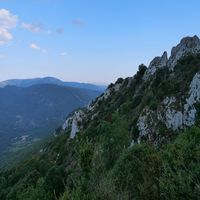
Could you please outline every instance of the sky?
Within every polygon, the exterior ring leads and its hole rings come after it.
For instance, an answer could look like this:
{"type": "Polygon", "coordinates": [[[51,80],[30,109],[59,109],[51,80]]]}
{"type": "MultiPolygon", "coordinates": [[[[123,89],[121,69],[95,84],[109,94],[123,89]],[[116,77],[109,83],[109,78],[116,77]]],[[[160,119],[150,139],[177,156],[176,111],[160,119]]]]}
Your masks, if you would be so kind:
{"type": "Polygon", "coordinates": [[[200,0],[167,0],[163,1],[159,0],[0,0],[0,81],[15,78],[29,78],[51,76],[59,78],[66,81],[71,81],[97,83],[106,83],[115,82],[117,78],[132,76],[137,72],[138,66],[142,63],[148,66],[150,61],[156,56],[161,55],[165,50],[170,54],[171,48],[179,43],[180,39],[186,36],[200,35],[200,0]]]}

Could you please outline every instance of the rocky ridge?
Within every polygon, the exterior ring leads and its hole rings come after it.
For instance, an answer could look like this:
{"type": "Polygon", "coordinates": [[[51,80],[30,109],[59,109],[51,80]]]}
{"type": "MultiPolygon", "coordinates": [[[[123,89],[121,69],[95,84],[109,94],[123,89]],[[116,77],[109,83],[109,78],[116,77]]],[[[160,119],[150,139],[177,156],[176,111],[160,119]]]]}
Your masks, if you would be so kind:
{"type": "MultiPolygon", "coordinates": [[[[157,105],[157,109],[153,110],[146,106],[141,110],[137,119],[137,123],[136,123],[139,133],[138,137],[136,141],[138,143],[141,139],[145,137],[152,141],[155,140],[154,136],[156,133],[159,138],[158,140],[162,140],[161,136],[159,136],[159,132],[158,128],[160,123],[164,124],[166,128],[175,132],[180,129],[194,125],[196,117],[197,110],[195,106],[198,103],[200,103],[200,67],[199,70],[193,77],[189,85],[189,89],[186,93],[181,102],[173,95],[167,96],[157,105]],[[177,109],[177,103],[180,106],[177,109]]],[[[187,56],[192,55],[197,55],[200,51],[200,42],[199,37],[196,36],[192,37],[184,37],[181,41],[177,46],[172,48],[171,55],[168,60],[167,53],[165,51],[161,57],[156,57],[151,61],[149,66],[144,73],[143,78],[142,77],[144,83],[150,81],[150,78],[154,76],[157,72],[159,68],[160,69],[167,67],[170,73],[172,74],[179,60],[187,56]]],[[[121,92],[121,88],[126,84],[126,88],[129,88],[133,83],[135,79],[135,76],[130,78],[125,79],[119,83],[111,84],[104,93],[93,102],[89,104],[88,109],[85,111],[80,110],[80,111],[75,112],[71,118],[67,119],[63,127],[64,131],[71,126],[70,133],[70,138],[74,138],[76,134],[82,130],[82,121],[88,121],[92,120],[99,115],[98,105],[102,102],[107,101],[108,98],[114,94],[121,92]]],[[[138,89],[133,95],[133,99],[135,97],[140,89],[138,89]]],[[[116,108],[117,112],[120,108],[116,108]]],[[[142,86],[138,87],[142,89],[142,86]]]]}
{"type": "Polygon", "coordinates": [[[158,132],[157,127],[159,122],[161,122],[165,124],[167,128],[176,131],[180,129],[182,129],[186,127],[190,127],[195,124],[197,109],[195,108],[195,104],[200,103],[200,72],[196,74],[195,75],[191,83],[190,84],[190,89],[188,93],[189,97],[185,99],[185,103],[182,110],[179,110],[175,108],[175,104],[178,102],[174,96],[168,97],[165,98],[161,103],[160,107],[155,111],[150,110],[149,108],[145,108],[140,115],[138,119],[137,125],[140,132],[139,136],[138,141],[144,136],[146,136],[150,137],[154,132],[158,132]]]}
{"type": "MultiPolygon", "coordinates": [[[[96,99],[96,101],[89,104],[87,108],[87,111],[79,110],[74,112],[73,116],[66,119],[66,120],[62,126],[63,131],[64,130],[68,130],[66,129],[71,128],[70,134],[70,138],[73,139],[76,135],[77,133],[81,131],[82,127],[83,129],[82,123],[86,118],[87,120],[87,115],[93,112],[98,105],[99,102],[105,100],[114,92],[120,91],[119,90],[122,84],[121,83],[117,83],[117,84],[111,86],[107,88],[105,92],[100,96],[96,99]]],[[[96,112],[91,116],[91,120],[93,120],[98,114],[98,112],[96,112]]]]}
{"type": "Polygon", "coordinates": [[[192,37],[186,37],[182,39],[178,45],[172,48],[170,56],[168,60],[167,53],[165,51],[161,57],[156,57],[151,61],[147,70],[144,76],[144,80],[148,80],[156,71],[158,69],[166,66],[169,67],[170,70],[173,71],[175,66],[180,59],[188,55],[193,54],[193,55],[196,54],[200,53],[200,40],[196,35],[192,37]]]}

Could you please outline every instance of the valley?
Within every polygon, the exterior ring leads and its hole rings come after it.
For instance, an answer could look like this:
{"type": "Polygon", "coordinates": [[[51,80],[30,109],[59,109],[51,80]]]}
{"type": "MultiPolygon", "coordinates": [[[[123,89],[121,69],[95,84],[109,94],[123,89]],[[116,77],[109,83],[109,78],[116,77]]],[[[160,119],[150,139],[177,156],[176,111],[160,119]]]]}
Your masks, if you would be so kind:
{"type": "Polygon", "coordinates": [[[0,150],[1,154],[0,159],[2,162],[2,157],[7,158],[6,153],[18,153],[18,151],[28,148],[31,145],[36,143],[42,139],[52,136],[56,129],[63,123],[65,119],[70,113],[78,108],[87,106],[93,99],[101,93],[101,91],[90,90],[86,89],[77,88],[62,86],[51,84],[37,84],[27,87],[7,86],[3,88],[0,88],[0,111],[1,109],[0,124],[1,129],[0,132],[0,150]]]}

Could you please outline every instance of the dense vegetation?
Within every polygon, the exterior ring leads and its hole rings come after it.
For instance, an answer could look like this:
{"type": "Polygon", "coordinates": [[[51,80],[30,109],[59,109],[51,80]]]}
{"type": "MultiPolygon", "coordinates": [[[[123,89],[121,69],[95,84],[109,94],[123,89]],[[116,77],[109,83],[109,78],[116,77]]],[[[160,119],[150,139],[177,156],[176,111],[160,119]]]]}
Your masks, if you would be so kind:
{"type": "MultiPolygon", "coordinates": [[[[190,56],[180,61],[176,67],[174,72],[171,74],[167,68],[160,69],[148,82],[144,82],[142,78],[146,68],[144,65],[140,65],[139,70],[130,83],[128,78],[124,80],[119,78],[116,83],[122,83],[121,89],[117,92],[113,91],[111,95],[106,99],[94,102],[98,104],[93,112],[98,113],[91,121],[90,119],[94,113],[88,113],[87,118],[83,123],[85,128],[73,139],[69,139],[70,130],[65,131],[60,130],[58,136],[46,144],[46,146],[24,162],[14,168],[1,172],[0,185],[0,199],[5,200],[106,200],[104,199],[113,200],[126,200],[130,199],[137,200],[152,200],[161,199],[166,200],[199,199],[200,193],[200,130],[198,116],[196,126],[175,132],[166,128],[162,123],[157,127],[159,134],[153,135],[153,139],[149,140],[145,137],[137,144],[138,133],[139,134],[136,123],[141,110],[147,106],[152,110],[156,110],[162,100],[167,96],[174,95],[182,102],[183,97],[187,95],[188,88],[194,74],[200,70],[200,56],[190,56]],[[164,140],[158,140],[162,134],[164,140]],[[154,141],[159,141],[156,146],[154,141]]],[[[108,87],[112,88],[112,84],[108,87]]]]}
{"type": "MultiPolygon", "coordinates": [[[[161,149],[155,149],[153,145],[142,143],[125,149],[122,145],[126,145],[126,141],[105,139],[102,143],[102,148],[109,148],[104,152],[98,151],[101,147],[97,146],[93,146],[91,141],[86,137],[77,141],[73,141],[70,146],[65,144],[67,134],[60,136],[56,141],[49,145],[49,154],[36,155],[16,168],[6,172],[1,173],[0,184],[0,199],[5,200],[7,199],[12,200],[17,199],[21,200],[52,199],[61,199],[65,200],[70,199],[139,199],[199,199],[200,190],[199,186],[200,176],[200,129],[195,127],[182,133],[181,133],[173,143],[165,146],[161,149]],[[113,144],[108,147],[108,142],[113,144]]],[[[120,139],[118,135],[115,139],[120,139]]],[[[105,126],[101,128],[109,128],[105,126]]]]}

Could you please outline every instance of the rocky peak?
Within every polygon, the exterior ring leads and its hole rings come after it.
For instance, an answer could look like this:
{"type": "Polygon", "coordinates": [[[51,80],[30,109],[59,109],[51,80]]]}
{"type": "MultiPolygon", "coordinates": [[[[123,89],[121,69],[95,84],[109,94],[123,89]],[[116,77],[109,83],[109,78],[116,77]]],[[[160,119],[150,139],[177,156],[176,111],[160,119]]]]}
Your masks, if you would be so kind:
{"type": "Polygon", "coordinates": [[[155,67],[159,68],[165,66],[166,65],[168,60],[167,56],[167,52],[165,51],[161,57],[155,57],[150,63],[149,68],[155,67]]]}
{"type": "Polygon", "coordinates": [[[175,47],[172,48],[171,55],[168,62],[168,67],[169,65],[170,70],[173,70],[175,65],[176,65],[178,60],[185,56],[189,55],[190,54],[195,54],[200,53],[200,40],[196,35],[192,37],[187,37],[183,38],[179,44],[175,47]]]}
{"type": "Polygon", "coordinates": [[[167,65],[168,59],[167,52],[165,51],[161,57],[156,57],[151,61],[149,66],[144,75],[144,80],[146,80],[152,75],[156,72],[156,70],[163,67],[167,65]]]}
{"type": "Polygon", "coordinates": [[[187,37],[183,38],[177,46],[173,47],[171,51],[171,55],[168,60],[167,53],[165,51],[161,57],[156,57],[150,62],[149,66],[146,71],[143,78],[145,81],[149,79],[149,77],[153,75],[157,70],[157,69],[161,68],[165,66],[168,66],[171,71],[173,71],[175,66],[179,60],[185,56],[192,54],[194,55],[200,53],[200,40],[196,35],[192,37],[187,37]]]}

